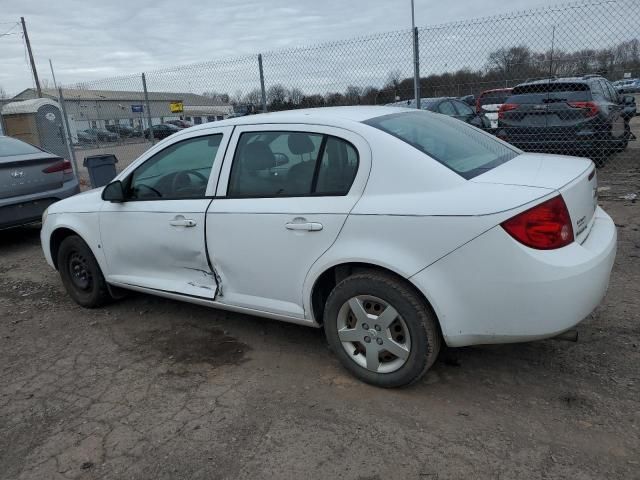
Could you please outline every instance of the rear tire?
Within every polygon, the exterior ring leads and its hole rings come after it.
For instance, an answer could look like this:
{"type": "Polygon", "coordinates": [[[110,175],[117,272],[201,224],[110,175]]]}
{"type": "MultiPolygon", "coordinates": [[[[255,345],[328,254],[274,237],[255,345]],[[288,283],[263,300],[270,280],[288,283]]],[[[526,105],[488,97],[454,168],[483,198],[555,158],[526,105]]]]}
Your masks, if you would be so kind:
{"type": "Polygon", "coordinates": [[[625,122],[625,132],[623,138],[620,142],[619,146],[616,150],[617,153],[620,153],[626,150],[631,136],[631,130],[629,122],[625,122]]]}
{"type": "Polygon", "coordinates": [[[600,152],[595,152],[597,153],[592,154],[591,158],[592,160],[595,164],[597,168],[601,168],[605,166],[607,162],[609,156],[600,152]]]}
{"type": "Polygon", "coordinates": [[[61,243],[57,256],[57,263],[62,282],[66,290],[75,302],[86,308],[95,308],[103,305],[112,300],[106,282],[99,266],[89,246],[78,236],[73,235],[66,238],[61,243]]]}
{"type": "Polygon", "coordinates": [[[441,346],[441,336],[435,315],[413,287],[391,275],[374,271],[365,271],[346,278],[335,287],[327,299],[324,317],[324,329],[330,346],[344,367],[355,376],[366,383],[387,388],[406,386],[419,380],[436,360],[441,346]]]}

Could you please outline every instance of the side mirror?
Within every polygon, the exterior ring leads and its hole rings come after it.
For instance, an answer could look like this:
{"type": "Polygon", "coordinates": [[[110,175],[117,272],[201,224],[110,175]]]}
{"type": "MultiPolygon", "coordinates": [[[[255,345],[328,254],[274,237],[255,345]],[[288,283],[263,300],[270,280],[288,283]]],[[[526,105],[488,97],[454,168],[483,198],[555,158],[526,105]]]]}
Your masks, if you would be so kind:
{"type": "Polygon", "coordinates": [[[112,202],[123,202],[125,199],[123,186],[121,180],[117,180],[111,183],[110,183],[103,189],[102,196],[102,200],[112,202]]]}
{"type": "Polygon", "coordinates": [[[631,95],[624,95],[623,98],[623,103],[626,105],[631,105],[635,104],[635,97],[631,95]]]}

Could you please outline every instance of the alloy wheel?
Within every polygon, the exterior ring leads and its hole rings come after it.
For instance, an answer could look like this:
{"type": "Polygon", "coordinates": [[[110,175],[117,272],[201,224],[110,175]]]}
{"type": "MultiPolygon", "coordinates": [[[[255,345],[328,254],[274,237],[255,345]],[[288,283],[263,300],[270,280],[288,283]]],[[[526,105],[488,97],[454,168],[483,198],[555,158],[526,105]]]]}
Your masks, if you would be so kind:
{"type": "Polygon", "coordinates": [[[352,360],[362,367],[377,373],[391,373],[402,367],[406,362],[411,351],[411,342],[410,333],[406,323],[402,317],[392,305],[380,298],[368,295],[358,295],[345,302],[340,309],[337,318],[337,329],[338,337],[344,349],[352,360]]]}

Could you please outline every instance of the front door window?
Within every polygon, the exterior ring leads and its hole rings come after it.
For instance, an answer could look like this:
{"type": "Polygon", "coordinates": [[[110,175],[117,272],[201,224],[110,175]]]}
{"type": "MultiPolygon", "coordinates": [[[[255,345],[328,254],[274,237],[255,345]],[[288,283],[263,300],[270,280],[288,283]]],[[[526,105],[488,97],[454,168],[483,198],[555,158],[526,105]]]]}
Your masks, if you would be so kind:
{"type": "Polygon", "coordinates": [[[222,139],[222,134],[217,134],[189,139],[172,145],[153,156],[135,170],[131,177],[127,190],[128,200],[185,199],[204,198],[213,163],[222,139]]]}

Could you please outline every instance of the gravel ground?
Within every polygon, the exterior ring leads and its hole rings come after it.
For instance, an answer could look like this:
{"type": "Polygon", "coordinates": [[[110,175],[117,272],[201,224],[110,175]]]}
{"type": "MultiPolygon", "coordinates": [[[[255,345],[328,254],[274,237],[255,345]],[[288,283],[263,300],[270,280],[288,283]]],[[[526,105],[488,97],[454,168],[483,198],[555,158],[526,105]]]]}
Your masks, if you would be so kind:
{"type": "Polygon", "coordinates": [[[255,478],[440,479],[629,479],[640,478],[640,218],[638,204],[619,197],[639,190],[638,149],[600,172],[601,205],[613,216],[619,228],[619,248],[609,292],[599,308],[580,325],[579,343],[548,340],[524,344],[447,349],[423,380],[411,388],[385,391],[362,384],[345,373],[327,348],[322,331],[136,294],[94,312],[77,307],[66,295],[56,273],[44,263],[36,226],[0,232],[0,478],[5,479],[251,479],[255,478]]]}

